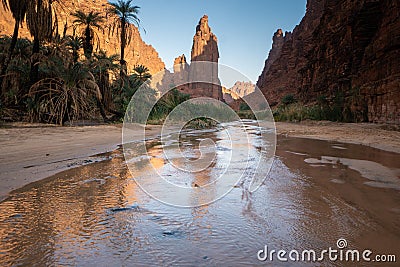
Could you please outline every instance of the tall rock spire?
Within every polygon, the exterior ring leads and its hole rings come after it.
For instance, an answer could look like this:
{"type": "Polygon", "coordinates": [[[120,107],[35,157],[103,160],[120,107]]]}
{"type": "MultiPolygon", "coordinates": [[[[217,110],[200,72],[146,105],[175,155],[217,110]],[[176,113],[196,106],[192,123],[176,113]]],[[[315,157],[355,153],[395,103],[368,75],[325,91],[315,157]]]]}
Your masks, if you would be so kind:
{"type": "Polygon", "coordinates": [[[211,97],[219,100],[223,100],[222,88],[218,76],[218,65],[219,53],[218,49],[217,38],[211,31],[211,29],[208,24],[208,16],[204,15],[200,20],[196,28],[196,32],[193,38],[193,42],[191,54],[191,63],[189,75],[190,81],[197,81],[201,80],[210,81],[210,83],[192,83],[190,87],[191,94],[195,96],[202,96],[211,97]],[[210,64],[196,63],[199,62],[211,62],[216,64],[210,64]]]}
{"type": "Polygon", "coordinates": [[[214,62],[218,63],[219,55],[217,42],[217,38],[211,31],[211,29],[208,24],[208,16],[204,15],[200,20],[196,28],[196,33],[193,38],[193,42],[191,54],[191,61],[205,61],[214,62]]]}

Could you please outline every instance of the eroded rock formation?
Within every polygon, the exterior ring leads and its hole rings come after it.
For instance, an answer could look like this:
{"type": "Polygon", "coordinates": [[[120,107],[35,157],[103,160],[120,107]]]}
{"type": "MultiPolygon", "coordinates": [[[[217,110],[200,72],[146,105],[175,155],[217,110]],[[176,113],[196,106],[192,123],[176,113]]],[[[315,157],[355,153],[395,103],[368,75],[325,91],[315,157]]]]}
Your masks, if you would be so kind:
{"type": "Polygon", "coordinates": [[[228,103],[230,103],[234,101],[235,100],[242,98],[247,95],[254,92],[255,90],[255,86],[252,82],[237,81],[232,87],[228,89],[224,87],[222,88],[223,96],[224,100],[228,103]]]}
{"type": "Polygon", "coordinates": [[[198,61],[205,61],[214,62],[218,63],[219,55],[218,47],[217,42],[217,38],[211,31],[211,29],[208,24],[208,16],[204,15],[200,20],[196,28],[196,32],[193,38],[193,43],[191,53],[191,62],[198,61]]]}
{"type": "Polygon", "coordinates": [[[262,73],[259,78],[257,85],[263,92],[271,105],[276,105],[284,95],[293,94],[306,103],[315,102],[319,96],[325,96],[332,99],[334,95],[342,94],[347,102],[351,103],[350,109],[356,115],[355,121],[367,120],[373,122],[383,122],[400,124],[400,66],[399,62],[400,54],[400,2],[380,0],[373,1],[367,0],[356,1],[346,0],[331,1],[327,0],[308,0],[306,13],[301,22],[291,33],[286,33],[282,40],[282,35],[279,30],[274,36],[274,43],[262,73]]]}
{"type": "Polygon", "coordinates": [[[189,75],[189,65],[186,60],[186,58],[184,54],[182,54],[182,55],[176,58],[175,57],[173,69],[174,71],[173,79],[172,83],[176,85],[181,85],[187,83],[189,75]]]}
{"type": "Polygon", "coordinates": [[[191,65],[187,63],[185,55],[178,56],[174,61],[173,73],[167,70],[162,74],[152,78],[152,86],[157,88],[157,90],[164,92],[168,90],[173,86],[177,87],[182,92],[188,94],[193,98],[202,97],[208,97],[223,100],[222,88],[218,75],[218,64],[219,56],[217,38],[212,32],[208,24],[208,16],[204,15],[200,20],[196,28],[196,32],[193,38],[193,41],[191,55],[191,65]]]}
{"type": "Polygon", "coordinates": [[[189,87],[191,95],[195,97],[211,97],[219,100],[223,100],[222,90],[218,76],[218,66],[219,54],[217,42],[217,37],[212,32],[208,24],[208,16],[204,15],[200,20],[196,28],[196,32],[193,38],[193,43],[191,53],[191,65],[189,71],[189,79],[191,83],[189,87]],[[195,81],[206,81],[210,83],[198,82],[192,82],[195,81]],[[205,64],[201,62],[211,62],[211,64],[205,64]]]}
{"type": "Polygon", "coordinates": [[[181,55],[176,58],[175,58],[174,62],[174,66],[173,66],[175,74],[176,73],[186,71],[188,71],[189,67],[188,62],[187,64],[186,58],[184,54],[181,55]]]}
{"type": "MultiPolygon", "coordinates": [[[[128,64],[128,71],[131,71],[135,65],[144,65],[149,68],[151,74],[157,73],[165,68],[165,65],[160,58],[156,50],[150,45],[144,43],[137,28],[135,28],[133,33],[132,40],[125,50],[125,59],[128,64]]],[[[73,29],[72,22],[75,19],[70,15],[78,9],[87,13],[91,11],[99,12],[105,15],[106,9],[108,7],[107,0],[99,0],[97,1],[64,1],[65,7],[59,9],[59,28],[61,32],[64,27],[65,20],[69,27],[66,34],[72,34],[73,29]]],[[[103,32],[99,32],[99,38],[100,40],[99,47],[107,52],[108,55],[119,53],[120,47],[119,38],[116,36],[109,36],[107,29],[103,32]]],[[[0,35],[12,35],[14,27],[14,21],[9,11],[5,11],[3,5],[0,4],[0,35]]],[[[23,37],[31,39],[29,32],[25,24],[20,28],[19,37],[23,37]]]]}

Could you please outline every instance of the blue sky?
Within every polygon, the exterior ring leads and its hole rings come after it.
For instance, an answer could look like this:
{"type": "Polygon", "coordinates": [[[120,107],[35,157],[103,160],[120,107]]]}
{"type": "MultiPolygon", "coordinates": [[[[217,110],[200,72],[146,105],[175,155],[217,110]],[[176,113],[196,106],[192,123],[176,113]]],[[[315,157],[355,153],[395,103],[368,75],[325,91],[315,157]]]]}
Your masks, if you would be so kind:
{"type": "Polygon", "coordinates": [[[209,24],[213,32],[217,36],[220,55],[220,63],[227,65],[240,71],[252,81],[256,82],[263,68],[264,63],[272,44],[272,36],[277,29],[281,28],[285,31],[292,31],[305,14],[306,0],[250,0],[246,1],[228,0],[135,0],[135,4],[141,7],[139,16],[146,33],[141,31],[142,38],[147,43],[152,45],[159,53],[167,68],[171,68],[175,57],[184,53],[190,62],[190,52],[196,25],[201,17],[206,13],[209,17],[209,24]]]}

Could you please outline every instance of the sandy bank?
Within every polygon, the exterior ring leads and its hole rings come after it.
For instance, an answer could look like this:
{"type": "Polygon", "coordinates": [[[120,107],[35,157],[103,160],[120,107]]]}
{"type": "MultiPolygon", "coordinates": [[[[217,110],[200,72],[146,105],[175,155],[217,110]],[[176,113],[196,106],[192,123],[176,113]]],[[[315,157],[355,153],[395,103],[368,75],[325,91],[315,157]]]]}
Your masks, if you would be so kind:
{"type": "Polygon", "coordinates": [[[392,152],[400,153],[400,133],[399,129],[393,126],[379,124],[363,123],[339,123],[327,121],[305,121],[307,122],[295,123],[277,122],[276,125],[277,133],[287,136],[309,138],[313,139],[326,140],[364,145],[392,152]]]}
{"type": "MultiPolygon", "coordinates": [[[[41,124],[30,124],[16,123],[7,125],[0,129],[0,200],[3,198],[11,191],[32,182],[45,178],[68,168],[74,167],[100,160],[102,157],[94,157],[94,155],[115,150],[118,145],[122,143],[122,125],[106,125],[67,127],[50,126],[41,124]]],[[[151,137],[160,134],[161,126],[146,127],[146,136],[151,137]]],[[[140,131],[144,128],[139,126],[137,136],[132,136],[133,139],[140,139],[140,131]]]]}

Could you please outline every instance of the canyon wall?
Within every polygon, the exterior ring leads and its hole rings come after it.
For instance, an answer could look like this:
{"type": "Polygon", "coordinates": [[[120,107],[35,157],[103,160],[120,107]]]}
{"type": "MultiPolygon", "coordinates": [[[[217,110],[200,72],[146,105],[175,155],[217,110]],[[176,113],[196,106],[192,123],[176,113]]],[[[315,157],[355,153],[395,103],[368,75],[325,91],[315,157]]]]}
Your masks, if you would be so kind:
{"type": "Polygon", "coordinates": [[[257,85],[265,95],[271,106],[276,106],[284,95],[292,94],[306,104],[316,102],[317,98],[322,96],[331,99],[338,94],[342,94],[350,106],[351,111],[356,114],[355,121],[382,122],[400,124],[400,2],[387,0],[362,0],[358,1],[346,0],[308,0],[306,13],[299,25],[295,27],[292,34],[288,32],[283,36],[282,31],[278,29],[273,38],[273,45],[263,71],[259,78],[257,85]]]}
{"type": "MultiPolygon", "coordinates": [[[[150,45],[144,43],[137,28],[135,28],[132,36],[132,40],[125,50],[125,59],[128,64],[128,72],[132,70],[135,65],[143,65],[149,68],[151,74],[154,74],[164,69],[165,65],[160,58],[156,50],[150,45]]],[[[98,12],[105,15],[108,5],[106,0],[101,0],[95,1],[65,1],[64,7],[58,9],[59,27],[61,34],[64,28],[65,21],[67,21],[68,29],[66,33],[72,35],[73,30],[72,21],[75,19],[70,15],[77,10],[80,10],[86,13],[91,11],[98,12]]],[[[120,53],[120,47],[119,38],[116,36],[109,36],[107,30],[98,32],[99,40],[99,47],[107,52],[108,55],[120,53]]],[[[3,9],[5,8],[0,3],[0,35],[12,35],[14,27],[14,21],[10,12],[3,9]]],[[[19,32],[19,37],[24,37],[30,39],[32,38],[25,24],[23,24],[19,32]]],[[[107,21],[103,24],[107,25],[107,21]]],[[[94,48],[96,49],[96,44],[94,48]]]]}

